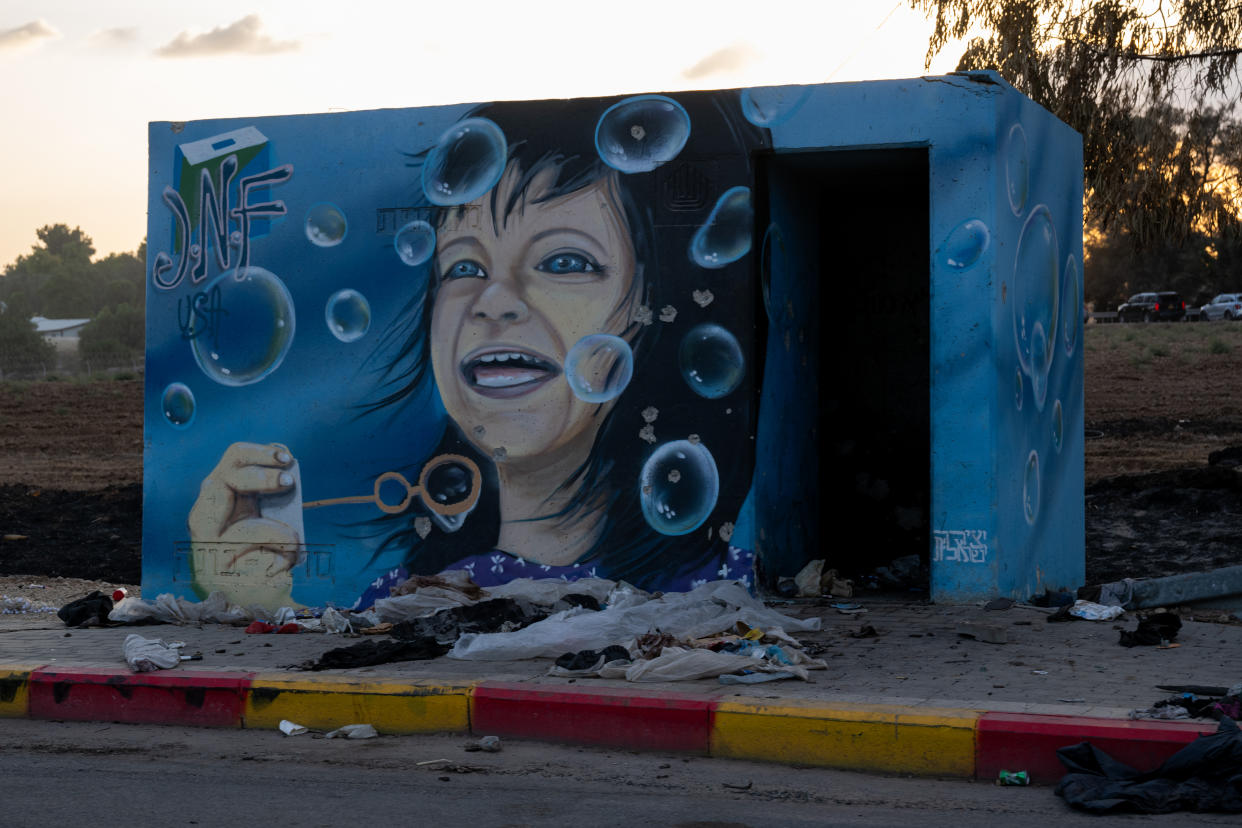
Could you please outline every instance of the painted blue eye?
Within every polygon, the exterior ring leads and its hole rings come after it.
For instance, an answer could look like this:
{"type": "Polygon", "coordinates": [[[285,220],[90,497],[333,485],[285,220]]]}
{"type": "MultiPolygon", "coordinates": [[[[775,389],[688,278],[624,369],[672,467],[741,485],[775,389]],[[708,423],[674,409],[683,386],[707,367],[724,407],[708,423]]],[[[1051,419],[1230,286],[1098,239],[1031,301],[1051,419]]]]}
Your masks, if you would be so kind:
{"type": "Polygon", "coordinates": [[[463,260],[457,262],[449,267],[444,273],[442,278],[446,279],[475,278],[487,278],[487,273],[479,263],[472,260],[463,260]]]}
{"type": "Polygon", "coordinates": [[[581,273],[601,273],[604,269],[592,259],[583,254],[572,252],[561,252],[548,256],[537,265],[536,270],[557,275],[565,275],[581,273]]]}

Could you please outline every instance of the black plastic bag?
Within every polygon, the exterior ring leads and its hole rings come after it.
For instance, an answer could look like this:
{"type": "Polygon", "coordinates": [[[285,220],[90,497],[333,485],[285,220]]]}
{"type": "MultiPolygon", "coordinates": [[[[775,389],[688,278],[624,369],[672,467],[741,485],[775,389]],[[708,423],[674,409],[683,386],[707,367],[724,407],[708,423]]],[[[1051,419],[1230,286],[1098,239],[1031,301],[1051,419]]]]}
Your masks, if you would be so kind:
{"type": "Polygon", "coordinates": [[[108,615],[113,608],[113,602],[111,598],[96,590],[61,607],[56,614],[68,627],[78,627],[92,625],[104,626],[108,624],[108,615]]]}

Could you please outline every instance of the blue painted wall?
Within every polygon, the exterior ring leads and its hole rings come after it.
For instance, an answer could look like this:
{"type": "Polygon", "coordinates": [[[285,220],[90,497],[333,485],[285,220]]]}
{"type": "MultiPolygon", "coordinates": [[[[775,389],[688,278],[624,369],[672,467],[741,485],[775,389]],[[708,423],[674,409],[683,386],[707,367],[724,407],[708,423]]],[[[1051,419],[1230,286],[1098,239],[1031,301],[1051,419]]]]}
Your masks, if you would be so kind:
{"type": "Polygon", "coordinates": [[[793,574],[807,560],[827,556],[842,570],[885,553],[925,555],[936,600],[963,600],[1078,585],[1082,579],[1081,151],[1078,136],[991,74],[872,83],[194,122],[151,124],[144,509],[144,590],[192,595],[219,589],[242,603],[366,604],[407,573],[465,567],[484,584],[519,577],[602,575],[673,589],[713,577],[751,577],[754,552],[764,578],[793,574]],[[923,335],[894,332],[886,369],[928,379],[901,401],[924,406],[917,417],[887,417],[888,427],[916,429],[930,454],[907,458],[926,484],[908,548],[885,550],[878,531],[823,497],[837,464],[822,429],[827,405],[847,408],[868,350],[818,354],[833,312],[849,313],[853,296],[870,295],[858,274],[831,271],[831,234],[816,234],[806,216],[843,208],[795,188],[782,154],[811,160],[858,152],[914,152],[927,172],[900,188],[923,211],[887,210],[876,192],[858,243],[914,250],[923,335]]]}

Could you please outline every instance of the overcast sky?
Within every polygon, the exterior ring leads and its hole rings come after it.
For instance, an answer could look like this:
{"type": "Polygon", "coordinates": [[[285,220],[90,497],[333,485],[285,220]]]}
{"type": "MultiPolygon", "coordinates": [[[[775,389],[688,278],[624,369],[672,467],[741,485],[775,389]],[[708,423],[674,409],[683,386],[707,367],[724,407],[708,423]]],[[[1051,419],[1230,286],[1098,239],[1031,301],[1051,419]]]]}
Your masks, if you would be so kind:
{"type": "MultiPolygon", "coordinates": [[[[31,248],[37,227],[56,222],[80,227],[93,238],[99,254],[135,250],[145,234],[147,122],[400,107],[506,99],[526,99],[921,76],[930,24],[902,2],[850,0],[703,0],[628,0],[618,3],[565,0],[323,3],[316,0],[220,0],[198,3],[134,0],[4,0],[0,5],[0,148],[0,268],[31,248]]],[[[951,71],[961,50],[949,49],[931,68],[931,73],[951,71]]]]}

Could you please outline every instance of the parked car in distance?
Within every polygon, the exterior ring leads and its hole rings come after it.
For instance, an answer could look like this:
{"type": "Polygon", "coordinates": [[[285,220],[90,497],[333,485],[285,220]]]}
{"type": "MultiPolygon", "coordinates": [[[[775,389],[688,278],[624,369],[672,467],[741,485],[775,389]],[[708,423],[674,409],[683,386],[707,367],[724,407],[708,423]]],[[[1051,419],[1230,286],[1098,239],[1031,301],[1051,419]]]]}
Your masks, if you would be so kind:
{"type": "Polygon", "coordinates": [[[1199,319],[1203,321],[1230,320],[1242,319],[1242,294],[1236,293],[1225,293],[1215,297],[1208,303],[1203,305],[1200,309],[1199,319]]]}
{"type": "Polygon", "coordinates": [[[1133,295],[1117,309],[1119,322],[1146,321],[1180,321],[1185,315],[1185,304],[1178,293],[1170,291],[1163,292],[1146,292],[1133,295]]]}

